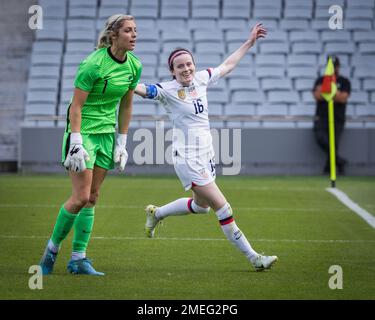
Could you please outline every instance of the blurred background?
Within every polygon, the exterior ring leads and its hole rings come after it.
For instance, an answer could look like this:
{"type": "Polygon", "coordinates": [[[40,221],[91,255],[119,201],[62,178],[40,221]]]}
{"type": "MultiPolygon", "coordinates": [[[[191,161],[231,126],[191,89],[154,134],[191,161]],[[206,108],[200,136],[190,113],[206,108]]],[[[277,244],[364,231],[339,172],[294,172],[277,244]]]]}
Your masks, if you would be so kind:
{"type": "MultiPolygon", "coordinates": [[[[217,66],[248,37],[251,27],[257,22],[262,22],[269,31],[267,39],[262,39],[247,53],[233,73],[208,90],[210,120],[213,129],[241,129],[241,174],[268,174],[321,175],[325,157],[315,143],[312,130],[315,106],[312,90],[316,78],[323,74],[328,55],[338,55],[341,63],[340,73],[350,80],[352,90],[347,107],[347,121],[340,147],[341,153],[348,161],[346,175],[375,175],[375,0],[130,0],[34,0],[10,1],[0,0],[0,73],[0,172],[65,172],[60,165],[62,135],[64,130],[67,107],[72,96],[74,78],[80,61],[94,50],[99,32],[110,15],[120,13],[132,14],[136,19],[138,32],[135,54],[141,59],[143,66],[141,82],[154,83],[171,79],[166,61],[171,50],[181,46],[192,50],[198,69],[217,66]],[[28,11],[32,5],[40,5],[43,10],[43,30],[33,30],[28,27],[33,14],[28,11]],[[333,4],[341,7],[343,15],[343,29],[330,30],[328,23],[333,14],[328,11],[333,4]]],[[[146,128],[154,133],[157,121],[165,121],[165,132],[171,127],[164,110],[155,103],[135,97],[129,143],[128,173],[173,173],[173,166],[135,163],[131,152],[139,143],[131,137],[137,130],[146,128]]],[[[219,156],[217,160],[220,168],[221,160],[219,156]]],[[[166,142],[161,148],[169,147],[166,142]]]]}

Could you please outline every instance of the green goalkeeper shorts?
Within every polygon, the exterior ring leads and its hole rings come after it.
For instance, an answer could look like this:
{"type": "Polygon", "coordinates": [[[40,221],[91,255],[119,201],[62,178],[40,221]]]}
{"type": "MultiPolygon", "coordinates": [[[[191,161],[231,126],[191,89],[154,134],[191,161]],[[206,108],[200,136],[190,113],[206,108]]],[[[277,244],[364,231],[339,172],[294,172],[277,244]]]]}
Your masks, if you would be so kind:
{"type": "MultiPolygon", "coordinates": [[[[93,169],[94,165],[109,170],[114,168],[113,154],[115,139],[115,133],[104,133],[102,134],[82,134],[83,146],[89,155],[90,160],[86,161],[86,165],[87,169],[93,169]]],[[[65,132],[63,137],[62,156],[62,164],[63,164],[69,151],[70,143],[70,133],[65,132]]]]}

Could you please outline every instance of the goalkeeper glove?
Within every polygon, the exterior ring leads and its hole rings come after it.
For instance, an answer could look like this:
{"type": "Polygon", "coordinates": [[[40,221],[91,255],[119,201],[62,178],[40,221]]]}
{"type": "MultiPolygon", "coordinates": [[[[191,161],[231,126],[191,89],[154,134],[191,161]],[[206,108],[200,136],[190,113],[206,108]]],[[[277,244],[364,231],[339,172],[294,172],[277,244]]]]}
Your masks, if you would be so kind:
{"type": "Polygon", "coordinates": [[[126,148],[127,138],[127,134],[117,134],[116,142],[114,150],[114,158],[113,158],[117,168],[121,171],[124,171],[125,165],[127,161],[128,157],[128,154],[126,148]]]}
{"type": "Polygon", "coordinates": [[[89,156],[87,152],[83,147],[82,142],[82,137],[80,133],[71,133],[70,138],[70,147],[65,161],[64,162],[64,167],[68,170],[76,172],[81,172],[85,170],[86,166],[85,161],[89,161],[89,156]]]}

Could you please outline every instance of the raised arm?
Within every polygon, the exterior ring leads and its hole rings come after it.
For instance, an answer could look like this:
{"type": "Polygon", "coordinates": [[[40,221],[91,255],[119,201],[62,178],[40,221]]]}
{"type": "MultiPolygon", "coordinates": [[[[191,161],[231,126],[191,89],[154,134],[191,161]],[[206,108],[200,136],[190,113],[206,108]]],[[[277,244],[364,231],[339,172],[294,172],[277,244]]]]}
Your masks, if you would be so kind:
{"type": "Polygon", "coordinates": [[[255,43],[257,39],[266,37],[267,30],[263,27],[261,23],[257,23],[252,29],[248,39],[234,52],[219,66],[221,78],[232,71],[247,52],[255,43]]]}

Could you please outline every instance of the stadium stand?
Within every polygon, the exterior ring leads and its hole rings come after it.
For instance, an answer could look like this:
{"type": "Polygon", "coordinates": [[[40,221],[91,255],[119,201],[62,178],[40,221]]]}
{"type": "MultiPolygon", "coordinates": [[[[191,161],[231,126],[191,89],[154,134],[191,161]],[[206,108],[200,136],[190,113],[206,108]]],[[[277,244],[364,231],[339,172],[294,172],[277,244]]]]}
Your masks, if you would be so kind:
{"type": "MultiPolygon", "coordinates": [[[[29,59],[30,63],[20,74],[28,78],[25,89],[16,76],[2,64],[2,72],[8,72],[10,81],[2,80],[1,93],[3,98],[1,111],[0,150],[6,150],[5,145],[16,144],[14,129],[5,135],[7,118],[17,123],[21,117],[27,125],[62,126],[73,90],[73,81],[79,62],[94,49],[98,34],[108,16],[119,12],[132,14],[137,18],[138,36],[135,53],[141,58],[144,68],[141,80],[147,82],[165,81],[171,79],[166,64],[169,52],[180,45],[193,51],[199,69],[216,66],[241,44],[248,35],[250,26],[261,20],[269,30],[269,35],[250,50],[237,69],[215,87],[209,88],[210,113],[213,121],[224,125],[235,124],[244,126],[244,122],[235,120],[236,115],[244,115],[251,123],[250,127],[262,127],[268,116],[277,117],[276,127],[283,121],[290,124],[292,117],[296,128],[300,127],[297,121],[313,116],[314,105],[311,90],[314,80],[323,71],[327,54],[339,54],[342,66],[342,73],[352,81],[353,90],[348,106],[348,119],[364,128],[374,122],[375,96],[375,0],[335,0],[335,4],[342,6],[344,13],[344,29],[332,31],[327,27],[331,14],[327,11],[332,1],[326,0],[303,1],[295,0],[188,0],[184,1],[168,0],[38,0],[43,9],[43,30],[24,30],[23,38],[16,41],[19,59],[29,59]],[[15,87],[25,91],[24,99],[14,94],[15,87]],[[11,99],[15,107],[8,107],[11,99]]],[[[134,107],[134,126],[139,126],[165,114],[155,104],[136,99],[134,107]]],[[[6,24],[13,23],[12,28],[18,28],[16,20],[1,12],[2,37],[11,29],[6,24]]],[[[1,45],[1,51],[11,53],[10,40],[1,45]]],[[[9,1],[8,5],[13,18],[18,6],[9,1]]],[[[32,5],[33,1],[25,1],[25,5],[32,5]]]]}

